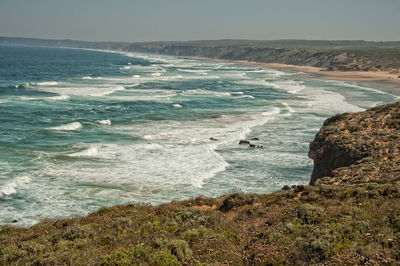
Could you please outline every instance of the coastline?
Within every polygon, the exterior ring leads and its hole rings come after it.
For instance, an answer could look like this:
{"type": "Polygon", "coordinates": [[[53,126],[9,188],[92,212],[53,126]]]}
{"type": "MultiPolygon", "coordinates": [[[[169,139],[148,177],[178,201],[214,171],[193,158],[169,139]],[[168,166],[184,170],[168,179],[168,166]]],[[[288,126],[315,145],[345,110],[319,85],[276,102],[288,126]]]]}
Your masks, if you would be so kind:
{"type": "Polygon", "coordinates": [[[130,265],[135,263],[142,265],[192,265],[204,264],[221,265],[265,265],[269,264],[296,265],[322,264],[333,265],[396,264],[400,245],[399,227],[400,203],[400,178],[397,174],[400,168],[398,155],[400,147],[396,140],[400,135],[399,120],[400,106],[400,102],[369,109],[363,112],[336,115],[326,121],[310,145],[309,154],[314,161],[314,172],[309,185],[284,186],[281,190],[269,194],[246,193],[238,191],[212,198],[202,196],[155,206],[135,203],[102,208],[83,217],[44,221],[28,228],[21,228],[10,225],[0,226],[0,265],[130,265]],[[348,158],[353,162],[347,166],[342,157],[348,158]],[[360,152],[366,152],[366,157],[358,160],[360,152]],[[356,134],[349,134],[350,130],[355,130],[356,134]]]}
{"type": "Polygon", "coordinates": [[[362,86],[371,87],[382,92],[398,96],[400,96],[400,73],[395,74],[384,71],[328,71],[321,68],[309,66],[304,66],[290,65],[278,63],[270,63],[256,62],[241,60],[229,60],[212,58],[202,57],[187,56],[183,58],[199,60],[209,60],[219,62],[232,63],[240,65],[269,68],[279,70],[286,70],[305,73],[311,77],[328,80],[333,80],[354,82],[362,86]]]}
{"type": "MultiPolygon", "coordinates": [[[[243,265],[250,264],[331,264],[396,263],[400,241],[399,227],[400,203],[400,183],[396,178],[398,155],[398,118],[394,105],[386,105],[361,113],[339,114],[327,120],[310,146],[309,153],[315,161],[314,167],[320,175],[311,180],[311,185],[287,185],[277,192],[257,194],[234,191],[230,194],[211,198],[200,196],[154,206],[139,203],[102,208],[82,217],[42,221],[28,228],[19,228],[12,224],[0,225],[0,265],[19,264],[37,264],[46,265],[69,264],[161,264],[168,261],[171,265],[193,265],[202,263],[243,265]],[[354,163],[348,166],[341,165],[340,158],[350,158],[354,163]],[[341,171],[339,175],[331,175],[324,178],[326,171],[341,171]],[[357,156],[362,152],[364,157],[359,160],[357,156]]],[[[283,78],[314,77],[312,73],[294,72],[292,76],[283,78]]],[[[121,172],[111,172],[111,177],[121,172]]],[[[265,80],[264,72],[259,79],[265,80]]],[[[179,132],[178,138],[182,139],[183,134],[179,132]]],[[[225,60],[231,67],[232,61],[225,60]]],[[[377,85],[385,81],[375,81],[377,85]]],[[[369,85],[373,81],[364,81],[369,85]]]]}

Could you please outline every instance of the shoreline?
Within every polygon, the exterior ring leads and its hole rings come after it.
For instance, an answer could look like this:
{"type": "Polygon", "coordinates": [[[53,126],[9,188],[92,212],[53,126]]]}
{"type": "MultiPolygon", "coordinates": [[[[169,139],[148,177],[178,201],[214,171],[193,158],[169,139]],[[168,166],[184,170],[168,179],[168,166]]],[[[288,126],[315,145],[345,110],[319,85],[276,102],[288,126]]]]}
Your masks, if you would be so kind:
{"type": "Polygon", "coordinates": [[[175,265],[196,265],[202,262],[209,262],[220,265],[268,264],[272,263],[292,265],[317,263],[324,264],[346,264],[350,257],[355,265],[363,264],[366,260],[378,264],[394,264],[398,261],[399,239],[397,218],[400,212],[400,178],[397,174],[400,167],[398,155],[400,145],[396,140],[400,133],[400,129],[392,126],[399,121],[400,106],[399,102],[356,113],[335,115],[325,123],[310,145],[309,153],[314,162],[314,171],[309,185],[286,185],[278,191],[270,193],[245,193],[237,191],[214,197],[197,196],[186,200],[178,200],[159,205],[132,203],[101,208],[82,217],[46,220],[27,228],[10,225],[0,226],[0,265],[28,264],[53,265],[100,265],[116,265],[133,263],[157,265],[165,261],[175,265]],[[354,162],[346,166],[339,159],[348,155],[354,162]],[[357,160],[357,153],[367,151],[367,156],[357,160]],[[349,129],[363,134],[349,134],[349,129]],[[345,145],[349,150],[343,151],[345,145]]]}
{"type": "Polygon", "coordinates": [[[186,56],[182,58],[201,60],[207,60],[219,62],[232,63],[245,66],[249,66],[269,68],[279,70],[284,70],[293,71],[306,74],[313,78],[342,81],[354,82],[361,86],[369,87],[395,96],[400,96],[400,78],[399,73],[394,74],[384,71],[350,71],[346,72],[340,71],[328,71],[321,68],[310,66],[304,66],[290,65],[278,63],[270,63],[256,62],[241,60],[230,60],[202,57],[186,56]]]}
{"type": "MultiPolygon", "coordinates": [[[[190,57],[191,59],[202,60],[218,61],[223,62],[236,64],[243,65],[256,66],[269,68],[276,69],[280,69],[277,67],[283,68],[287,68],[284,70],[299,71],[298,74],[301,75],[305,74],[310,76],[311,78],[312,76],[313,72],[307,72],[307,69],[312,69],[310,70],[319,69],[315,67],[300,66],[296,66],[280,64],[268,63],[262,63],[245,61],[235,60],[224,60],[220,59],[204,58],[194,58],[190,57]],[[301,69],[305,70],[303,71],[299,70],[301,69]]],[[[99,51],[103,52],[120,53],[124,54],[127,53],[123,51],[103,50],[87,49],[83,48],[85,50],[99,51]]],[[[365,84],[372,84],[370,83],[374,82],[377,84],[382,84],[380,83],[386,82],[381,80],[367,81],[362,81],[362,80],[358,82],[365,82],[365,84]]],[[[383,90],[377,88],[374,86],[372,87],[377,90],[383,90]]],[[[82,49],[82,48],[71,48],[74,49],[82,49]]],[[[396,88],[400,90],[399,86],[396,88]]],[[[72,49],[67,47],[66,47],[68,49],[72,49]]],[[[389,93],[384,91],[383,91],[385,93],[389,93]]]]}

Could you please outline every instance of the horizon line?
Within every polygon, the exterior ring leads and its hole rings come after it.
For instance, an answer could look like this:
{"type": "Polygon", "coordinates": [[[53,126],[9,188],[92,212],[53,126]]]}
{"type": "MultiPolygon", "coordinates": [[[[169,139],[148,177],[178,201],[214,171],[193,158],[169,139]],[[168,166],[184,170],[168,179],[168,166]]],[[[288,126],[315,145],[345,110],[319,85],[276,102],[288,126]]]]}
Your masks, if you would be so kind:
{"type": "Polygon", "coordinates": [[[164,40],[142,41],[118,41],[110,40],[96,41],[73,39],[65,38],[54,38],[56,39],[48,38],[32,37],[10,36],[4,36],[0,35],[0,38],[4,38],[27,39],[35,40],[58,41],[72,41],[79,42],[102,43],[153,43],[162,42],[166,43],[171,42],[193,42],[216,41],[247,41],[266,42],[271,41],[269,42],[280,41],[308,41],[313,42],[311,41],[332,42],[362,42],[383,43],[400,42],[400,40],[389,40],[391,41],[386,40],[384,41],[356,39],[353,40],[349,39],[300,39],[296,38],[292,39],[288,38],[280,39],[235,39],[231,38],[215,39],[206,39],[184,40],[170,40],[168,41],[164,40]]]}

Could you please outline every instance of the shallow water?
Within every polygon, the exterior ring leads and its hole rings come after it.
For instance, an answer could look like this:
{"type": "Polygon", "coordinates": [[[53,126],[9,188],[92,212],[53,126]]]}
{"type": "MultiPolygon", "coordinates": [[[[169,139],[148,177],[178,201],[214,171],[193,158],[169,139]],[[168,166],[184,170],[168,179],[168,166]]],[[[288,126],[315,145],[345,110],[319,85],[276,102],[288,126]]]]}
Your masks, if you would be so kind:
{"type": "Polygon", "coordinates": [[[9,223],[16,218],[18,225],[27,226],[42,220],[84,215],[101,207],[132,202],[147,202],[155,204],[201,195],[216,196],[237,189],[247,192],[265,193],[279,190],[282,186],[308,182],[312,169],[312,162],[307,156],[309,144],[326,118],[336,113],[360,111],[378,104],[394,102],[395,98],[391,95],[348,83],[307,78],[296,73],[210,61],[199,61],[166,56],[112,53],[108,52],[57,48],[0,46],[0,224],[9,223]],[[240,139],[259,138],[251,142],[264,148],[249,148],[238,144],[240,139]]]}

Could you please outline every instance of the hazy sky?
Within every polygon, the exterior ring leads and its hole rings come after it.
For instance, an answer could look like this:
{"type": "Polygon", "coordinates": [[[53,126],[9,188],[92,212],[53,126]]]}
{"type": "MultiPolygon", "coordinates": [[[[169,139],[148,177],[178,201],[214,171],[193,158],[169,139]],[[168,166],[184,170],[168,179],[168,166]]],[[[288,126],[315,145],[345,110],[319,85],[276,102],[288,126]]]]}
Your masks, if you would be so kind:
{"type": "Polygon", "coordinates": [[[13,36],[62,39],[126,41],[177,40],[222,39],[230,38],[237,39],[353,39],[376,40],[400,40],[400,0],[239,0],[136,0],[0,0],[0,36],[13,36]]]}

